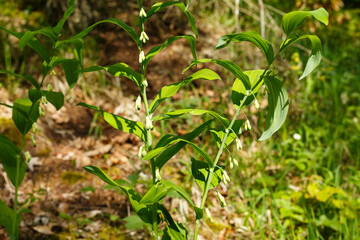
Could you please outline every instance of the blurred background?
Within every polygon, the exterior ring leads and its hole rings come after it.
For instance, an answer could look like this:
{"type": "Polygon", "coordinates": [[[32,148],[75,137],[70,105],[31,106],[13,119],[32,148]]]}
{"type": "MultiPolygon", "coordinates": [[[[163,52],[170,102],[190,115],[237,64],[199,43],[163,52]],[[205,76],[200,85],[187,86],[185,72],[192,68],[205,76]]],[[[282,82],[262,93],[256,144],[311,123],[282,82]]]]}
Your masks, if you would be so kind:
{"type": "MultiPolygon", "coordinates": [[[[229,207],[221,209],[214,194],[210,196],[208,207],[212,211],[214,223],[205,220],[200,233],[204,239],[360,239],[360,50],[360,0],[288,0],[191,0],[190,10],[194,15],[199,32],[198,58],[212,58],[232,60],[239,64],[243,70],[261,69],[266,66],[265,58],[259,50],[247,43],[231,44],[225,49],[213,50],[219,37],[225,34],[253,30],[258,32],[277,49],[285,38],[281,28],[281,17],[287,12],[297,10],[311,10],[323,7],[329,12],[330,19],[328,27],[314,21],[306,21],[302,31],[318,35],[322,41],[323,60],[318,68],[304,80],[298,81],[311,51],[309,41],[295,45],[276,61],[276,68],[289,93],[290,107],[287,120],[279,132],[266,142],[256,142],[264,128],[264,113],[251,108],[247,112],[254,130],[244,134],[244,150],[232,154],[240,165],[229,171],[231,184],[221,186],[221,192],[225,197],[229,207]]],[[[150,184],[147,170],[137,158],[138,140],[126,134],[115,132],[94,113],[74,106],[81,101],[96,105],[114,113],[134,119],[138,118],[133,108],[138,89],[130,82],[101,72],[84,75],[72,91],[67,90],[63,72],[60,68],[49,80],[54,88],[66,93],[66,103],[59,113],[46,108],[47,116],[39,123],[38,147],[32,149],[30,140],[27,147],[34,156],[19,195],[21,201],[29,205],[32,213],[26,213],[21,228],[21,239],[147,239],[150,235],[148,227],[132,214],[129,203],[124,196],[85,173],[80,167],[90,164],[105,167],[113,178],[124,178],[143,189],[150,184]]],[[[120,62],[124,62],[139,71],[137,47],[123,31],[108,23],[95,28],[85,39],[85,66],[98,65],[105,66],[120,62]]],[[[53,0],[0,0],[0,25],[15,31],[35,30],[47,26],[55,26],[67,7],[67,1],[53,0]]],[[[62,38],[67,39],[99,20],[110,18],[119,18],[138,31],[138,10],[136,0],[77,0],[76,10],[66,23],[62,38]]],[[[233,77],[212,65],[204,65],[217,71],[224,80],[216,83],[194,82],[160,108],[158,112],[190,106],[209,109],[230,116],[235,109],[229,105],[233,77]]],[[[183,79],[181,72],[193,60],[187,42],[179,40],[155,57],[148,68],[149,94],[152,98],[162,86],[183,79]]],[[[30,74],[36,78],[41,78],[41,60],[29,47],[20,52],[16,40],[2,31],[0,35],[0,69],[30,74]]],[[[184,14],[175,7],[162,11],[146,23],[146,31],[151,40],[144,46],[146,51],[174,35],[192,34],[184,14]]],[[[195,200],[199,198],[195,183],[188,176],[191,172],[189,149],[179,154],[164,170],[167,177],[176,180],[192,193],[195,200]]],[[[18,97],[25,96],[29,85],[17,78],[0,75],[0,102],[11,102],[18,97]]],[[[154,132],[156,137],[165,132],[183,134],[188,131],[187,127],[205,120],[198,118],[185,117],[156,126],[154,132]]],[[[18,133],[11,120],[11,111],[0,107],[0,132],[17,141],[18,133]]],[[[177,219],[191,226],[193,221],[184,217],[192,211],[175,194],[169,205],[177,219]]],[[[0,198],[11,205],[13,190],[4,173],[0,170],[0,198]]],[[[205,138],[206,144],[202,146],[210,153],[215,150],[213,140],[205,138]]],[[[62,47],[59,52],[65,57],[73,55],[73,49],[62,47]]],[[[267,97],[259,99],[263,109],[267,106],[267,97]]],[[[144,1],[145,10],[157,1],[144,1]]],[[[0,227],[0,238],[7,236],[5,230],[0,227]]],[[[228,166],[228,157],[225,153],[223,163],[228,166]]]]}

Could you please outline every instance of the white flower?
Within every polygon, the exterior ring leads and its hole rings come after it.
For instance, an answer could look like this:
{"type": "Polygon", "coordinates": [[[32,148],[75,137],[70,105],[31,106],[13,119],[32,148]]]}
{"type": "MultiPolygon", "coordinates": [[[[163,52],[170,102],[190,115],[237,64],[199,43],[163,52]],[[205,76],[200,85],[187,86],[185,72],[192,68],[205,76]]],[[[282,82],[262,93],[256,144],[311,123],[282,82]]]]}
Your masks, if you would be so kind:
{"type": "Polygon", "coordinates": [[[301,140],[301,135],[297,133],[295,133],[294,135],[293,133],[293,138],[296,140],[301,140]]]}
{"type": "Polygon", "coordinates": [[[255,97],[255,107],[256,109],[260,109],[260,105],[257,99],[255,97]]]}
{"type": "Polygon", "coordinates": [[[235,166],[238,166],[238,161],[235,159],[233,159],[233,162],[235,166]]]}
{"type": "Polygon", "coordinates": [[[141,96],[139,95],[136,100],[135,109],[137,111],[139,111],[141,108],[141,96]]]}
{"type": "Polygon", "coordinates": [[[235,142],[236,140],[236,146],[237,150],[243,149],[242,148],[241,140],[238,138],[236,138],[235,142]]]}
{"type": "Polygon", "coordinates": [[[155,181],[157,182],[161,180],[161,177],[160,173],[159,168],[156,168],[155,173],[155,181]]]}
{"type": "Polygon", "coordinates": [[[249,120],[246,120],[245,125],[245,129],[246,131],[250,131],[251,129],[251,125],[249,120]]]}
{"type": "Polygon", "coordinates": [[[221,194],[220,192],[217,192],[219,201],[220,201],[220,204],[222,208],[226,207],[226,203],[225,199],[221,194]]]}
{"type": "Polygon", "coordinates": [[[229,162],[230,168],[231,169],[233,169],[234,165],[232,161],[231,162],[231,157],[230,159],[230,164],[229,162]]]}
{"type": "Polygon", "coordinates": [[[39,115],[43,117],[45,116],[45,111],[44,110],[41,106],[40,104],[39,106],[39,115]]]}
{"type": "Polygon", "coordinates": [[[145,59],[145,55],[143,51],[141,51],[139,55],[139,63],[142,63],[145,59]]]}
{"type": "Polygon", "coordinates": [[[145,32],[146,31],[142,31],[140,35],[140,36],[139,40],[141,41],[145,44],[148,39],[149,41],[149,38],[145,32]]]}
{"type": "Polygon", "coordinates": [[[31,156],[29,152],[30,151],[27,151],[23,154],[25,155],[25,159],[28,163],[31,159],[31,156]]]}
{"type": "Polygon", "coordinates": [[[153,129],[153,124],[152,123],[151,116],[149,115],[147,116],[146,117],[146,121],[145,125],[146,129],[149,129],[147,130],[152,129],[153,129]]]}
{"type": "Polygon", "coordinates": [[[32,129],[34,134],[37,133],[38,129],[37,123],[35,121],[32,125],[32,129]]]}
{"type": "Polygon", "coordinates": [[[147,15],[144,9],[142,7],[139,14],[141,18],[142,17],[147,17],[147,15]]]}
{"type": "Polygon", "coordinates": [[[142,84],[144,87],[148,87],[148,83],[146,79],[144,79],[142,83],[142,84]]]}
{"type": "Polygon", "coordinates": [[[226,179],[226,182],[229,182],[230,180],[230,179],[226,171],[224,170],[223,169],[223,174],[224,184],[226,179]]]}
{"type": "Polygon", "coordinates": [[[142,144],[139,149],[138,154],[138,158],[140,159],[144,157],[147,153],[145,146],[145,144],[142,144]]]}
{"type": "Polygon", "coordinates": [[[205,212],[210,222],[213,223],[213,219],[212,218],[211,213],[208,208],[205,208],[205,212]]]}
{"type": "Polygon", "coordinates": [[[34,135],[31,135],[31,140],[34,147],[38,146],[37,145],[37,143],[35,139],[34,135]]]}

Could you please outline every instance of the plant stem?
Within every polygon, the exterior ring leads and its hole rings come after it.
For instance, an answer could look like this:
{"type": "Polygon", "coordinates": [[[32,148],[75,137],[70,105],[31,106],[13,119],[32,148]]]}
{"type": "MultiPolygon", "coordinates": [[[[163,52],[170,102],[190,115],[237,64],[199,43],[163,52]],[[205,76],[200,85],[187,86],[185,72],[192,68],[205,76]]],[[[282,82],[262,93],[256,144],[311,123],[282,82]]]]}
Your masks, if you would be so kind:
{"type": "Polygon", "coordinates": [[[15,187],[14,204],[13,215],[12,234],[16,235],[16,230],[17,214],[18,196],[19,175],[20,167],[20,161],[22,160],[21,156],[25,140],[26,133],[23,135],[22,136],[20,150],[19,155],[16,157],[18,158],[16,164],[16,172],[15,187]]]}
{"type": "MultiPolygon", "coordinates": [[[[146,67],[143,60],[139,63],[141,64],[142,77],[142,81],[140,84],[140,90],[144,104],[146,116],[146,118],[150,118],[150,114],[147,96],[146,90],[147,86],[147,85],[142,84],[146,81],[145,73],[146,67]]],[[[153,206],[152,218],[153,238],[154,240],[158,240],[158,236],[157,209],[157,204],[156,202],[153,206]]],[[[145,123],[145,125],[147,134],[145,143],[147,150],[151,150],[152,148],[152,131],[149,127],[148,129],[145,123]]],[[[155,164],[154,159],[151,159],[150,163],[151,163],[152,174],[153,180],[153,184],[155,184],[156,179],[155,164]]],[[[144,30],[144,18],[140,16],[140,35],[144,30]]],[[[143,50],[142,43],[140,40],[138,46],[139,51],[139,55],[143,50]]],[[[140,12],[142,9],[142,0],[138,0],[139,10],[140,12]]]]}
{"type": "MultiPolygon", "coordinates": [[[[280,54],[288,45],[284,44],[286,45],[281,46],[278,52],[277,53],[265,69],[263,73],[260,77],[259,79],[254,85],[251,89],[252,90],[254,90],[260,83],[264,77],[266,73],[270,67],[276,59],[280,54]]],[[[284,42],[286,42],[288,38],[286,38],[284,42]]]]}
{"type": "MultiPolygon", "coordinates": [[[[215,168],[222,154],[228,136],[230,131],[242,108],[248,96],[249,95],[245,95],[232,119],[231,123],[230,123],[225,132],[225,134],[220,146],[219,151],[218,151],[214,161],[213,165],[209,170],[209,174],[206,180],[206,183],[201,202],[200,209],[204,208],[208,193],[210,189],[212,179],[215,168]]],[[[251,90],[255,89],[264,77],[266,73],[269,69],[272,64],[279,55],[286,47],[286,45],[282,46],[281,46],[279,50],[272,60],[265,69],[263,73],[260,77],[259,79],[251,89],[251,90]]],[[[198,235],[199,227],[200,223],[200,219],[197,219],[195,223],[194,236],[194,240],[196,240],[198,235]]]]}
{"type": "MultiPolygon", "coordinates": [[[[229,125],[225,131],[225,135],[220,146],[219,151],[218,151],[212,167],[210,168],[208,178],[207,176],[205,188],[203,194],[201,202],[200,209],[204,208],[208,193],[210,189],[212,177],[218,162],[225,146],[226,140],[230,131],[242,108],[248,96],[246,95],[241,102],[235,114],[234,115],[232,120],[229,125]]],[[[197,219],[195,225],[194,236],[194,240],[196,240],[197,239],[200,221],[200,219],[197,219]]]]}

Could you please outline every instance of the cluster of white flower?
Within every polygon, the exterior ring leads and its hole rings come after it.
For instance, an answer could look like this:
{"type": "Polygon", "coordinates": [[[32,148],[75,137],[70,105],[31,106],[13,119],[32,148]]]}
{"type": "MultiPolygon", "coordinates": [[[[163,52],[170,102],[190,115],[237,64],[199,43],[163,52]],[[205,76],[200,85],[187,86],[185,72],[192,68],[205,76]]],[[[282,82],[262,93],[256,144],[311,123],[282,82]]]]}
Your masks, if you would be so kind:
{"type": "Polygon", "coordinates": [[[140,36],[139,40],[143,42],[145,44],[148,39],[149,41],[149,38],[145,31],[142,31],[140,35],[140,36]]]}

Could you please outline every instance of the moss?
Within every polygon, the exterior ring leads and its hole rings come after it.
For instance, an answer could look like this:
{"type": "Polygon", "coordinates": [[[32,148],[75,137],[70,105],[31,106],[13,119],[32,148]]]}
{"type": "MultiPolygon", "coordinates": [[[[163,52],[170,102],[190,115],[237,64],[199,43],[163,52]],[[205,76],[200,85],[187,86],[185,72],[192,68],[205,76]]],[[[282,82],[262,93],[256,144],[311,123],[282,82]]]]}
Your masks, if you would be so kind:
{"type": "Polygon", "coordinates": [[[77,182],[86,180],[86,177],[82,174],[78,172],[72,171],[66,171],[68,172],[63,172],[61,175],[61,179],[70,185],[77,183],[77,182]]]}
{"type": "Polygon", "coordinates": [[[16,127],[12,120],[12,119],[7,118],[3,117],[0,117],[0,134],[3,134],[18,146],[20,145],[22,136],[18,129],[16,127]]]}

